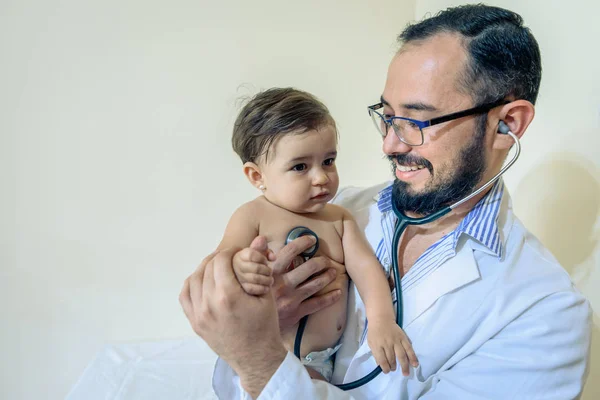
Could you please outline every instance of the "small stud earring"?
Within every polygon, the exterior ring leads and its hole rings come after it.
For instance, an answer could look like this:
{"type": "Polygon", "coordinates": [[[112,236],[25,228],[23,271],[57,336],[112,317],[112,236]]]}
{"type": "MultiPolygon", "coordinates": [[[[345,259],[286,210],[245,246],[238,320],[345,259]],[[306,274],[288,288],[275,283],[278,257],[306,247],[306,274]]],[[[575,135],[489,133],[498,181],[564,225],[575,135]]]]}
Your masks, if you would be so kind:
{"type": "Polygon", "coordinates": [[[258,190],[264,191],[265,190],[265,186],[261,184],[258,188],[260,189],[258,190]]]}

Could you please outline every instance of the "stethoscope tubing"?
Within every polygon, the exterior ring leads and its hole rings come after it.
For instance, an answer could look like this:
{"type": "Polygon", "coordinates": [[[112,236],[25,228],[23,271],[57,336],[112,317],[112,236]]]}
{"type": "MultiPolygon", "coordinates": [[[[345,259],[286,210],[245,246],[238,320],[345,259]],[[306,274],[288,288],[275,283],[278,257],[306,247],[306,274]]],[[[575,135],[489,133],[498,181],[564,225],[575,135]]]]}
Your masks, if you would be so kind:
{"type": "MultiPolygon", "coordinates": [[[[424,217],[418,218],[409,217],[402,211],[397,209],[395,203],[392,198],[392,209],[394,213],[398,218],[393,238],[393,249],[397,249],[402,235],[409,225],[423,225],[434,221],[442,217],[482,192],[497,181],[516,161],[520,155],[521,149],[520,141],[516,135],[510,131],[506,133],[511,136],[515,143],[515,153],[511,159],[498,173],[479,188],[464,198],[434,213],[424,217]]],[[[396,322],[402,329],[403,319],[403,311],[402,292],[399,268],[398,251],[392,251],[392,270],[394,277],[394,285],[396,296],[396,322]]],[[[371,381],[383,371],[378,365],[375,369],[365,376],[357,380],[336,386],[345,391],[351,390],[361,386],[371,381]]],[[[300,320],[295,340],[294,347],[294,354],[300,359],[300,349],[302,336],[309,316],[305,316],[300,320]]]]}

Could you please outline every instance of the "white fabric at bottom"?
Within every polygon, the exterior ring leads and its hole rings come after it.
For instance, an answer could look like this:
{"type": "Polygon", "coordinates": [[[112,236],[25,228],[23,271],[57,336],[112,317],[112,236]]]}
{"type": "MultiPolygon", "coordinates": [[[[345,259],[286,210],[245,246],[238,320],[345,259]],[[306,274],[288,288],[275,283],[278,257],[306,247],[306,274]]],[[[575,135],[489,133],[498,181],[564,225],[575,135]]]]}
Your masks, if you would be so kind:
{"type": "Polygon", "coordinates": [[[211,387],[211,377],[216,356],[200,338],[191,339],[108,345],[104,347],[86,369],[65,400],[212,400],[217,398],[211,387]]]}

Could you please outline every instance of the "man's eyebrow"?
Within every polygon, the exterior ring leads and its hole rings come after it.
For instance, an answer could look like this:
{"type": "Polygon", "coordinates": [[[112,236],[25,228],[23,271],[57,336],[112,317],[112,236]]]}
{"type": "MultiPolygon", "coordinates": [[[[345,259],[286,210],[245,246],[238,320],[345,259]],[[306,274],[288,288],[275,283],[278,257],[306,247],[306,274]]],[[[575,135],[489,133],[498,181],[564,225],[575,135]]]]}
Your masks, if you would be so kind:
{"type": "MultiPolygon", "coordinates": [[[[407,110],[428,111],[437,111],[436,107],[432,105],[420,102],[418,102],[414,103],[400,104],[400,108],[407,110]]],[[[382,95],[380,98],[381,102],[382,103],[387,106],[391,106],[389,102],[384,99],[382,95]]]]}

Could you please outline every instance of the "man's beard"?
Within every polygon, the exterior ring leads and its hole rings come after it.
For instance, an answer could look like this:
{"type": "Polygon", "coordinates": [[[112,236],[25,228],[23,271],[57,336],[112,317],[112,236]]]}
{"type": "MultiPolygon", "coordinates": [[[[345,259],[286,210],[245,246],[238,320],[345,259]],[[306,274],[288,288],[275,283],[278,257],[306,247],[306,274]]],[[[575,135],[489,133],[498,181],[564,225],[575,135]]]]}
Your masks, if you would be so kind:
{"type": "Polygon", "coordinates": [[[485,136],[484,132],[476,132],[475,137],[470,145],[462,149],[455,165],[441,166],[439,170],[453,170],[453,174],[442,177],[438,183],[436,181],[431,163],[426,159],[408,154],[403,154],[388,157],[392,163],[394,174],[396,167],[395,161],[402,165],[416,164],[425,166],[433,177],[432,181],[427,184],[422,193],[411,193],[409,184],[396,178],[393,185],[392,198],[396,205],[397,209],[406,212],[410,212],[421,215],[429,215],[469,195],[481,179],[486,168],[485,148],[484,144],[485,136]]]}

